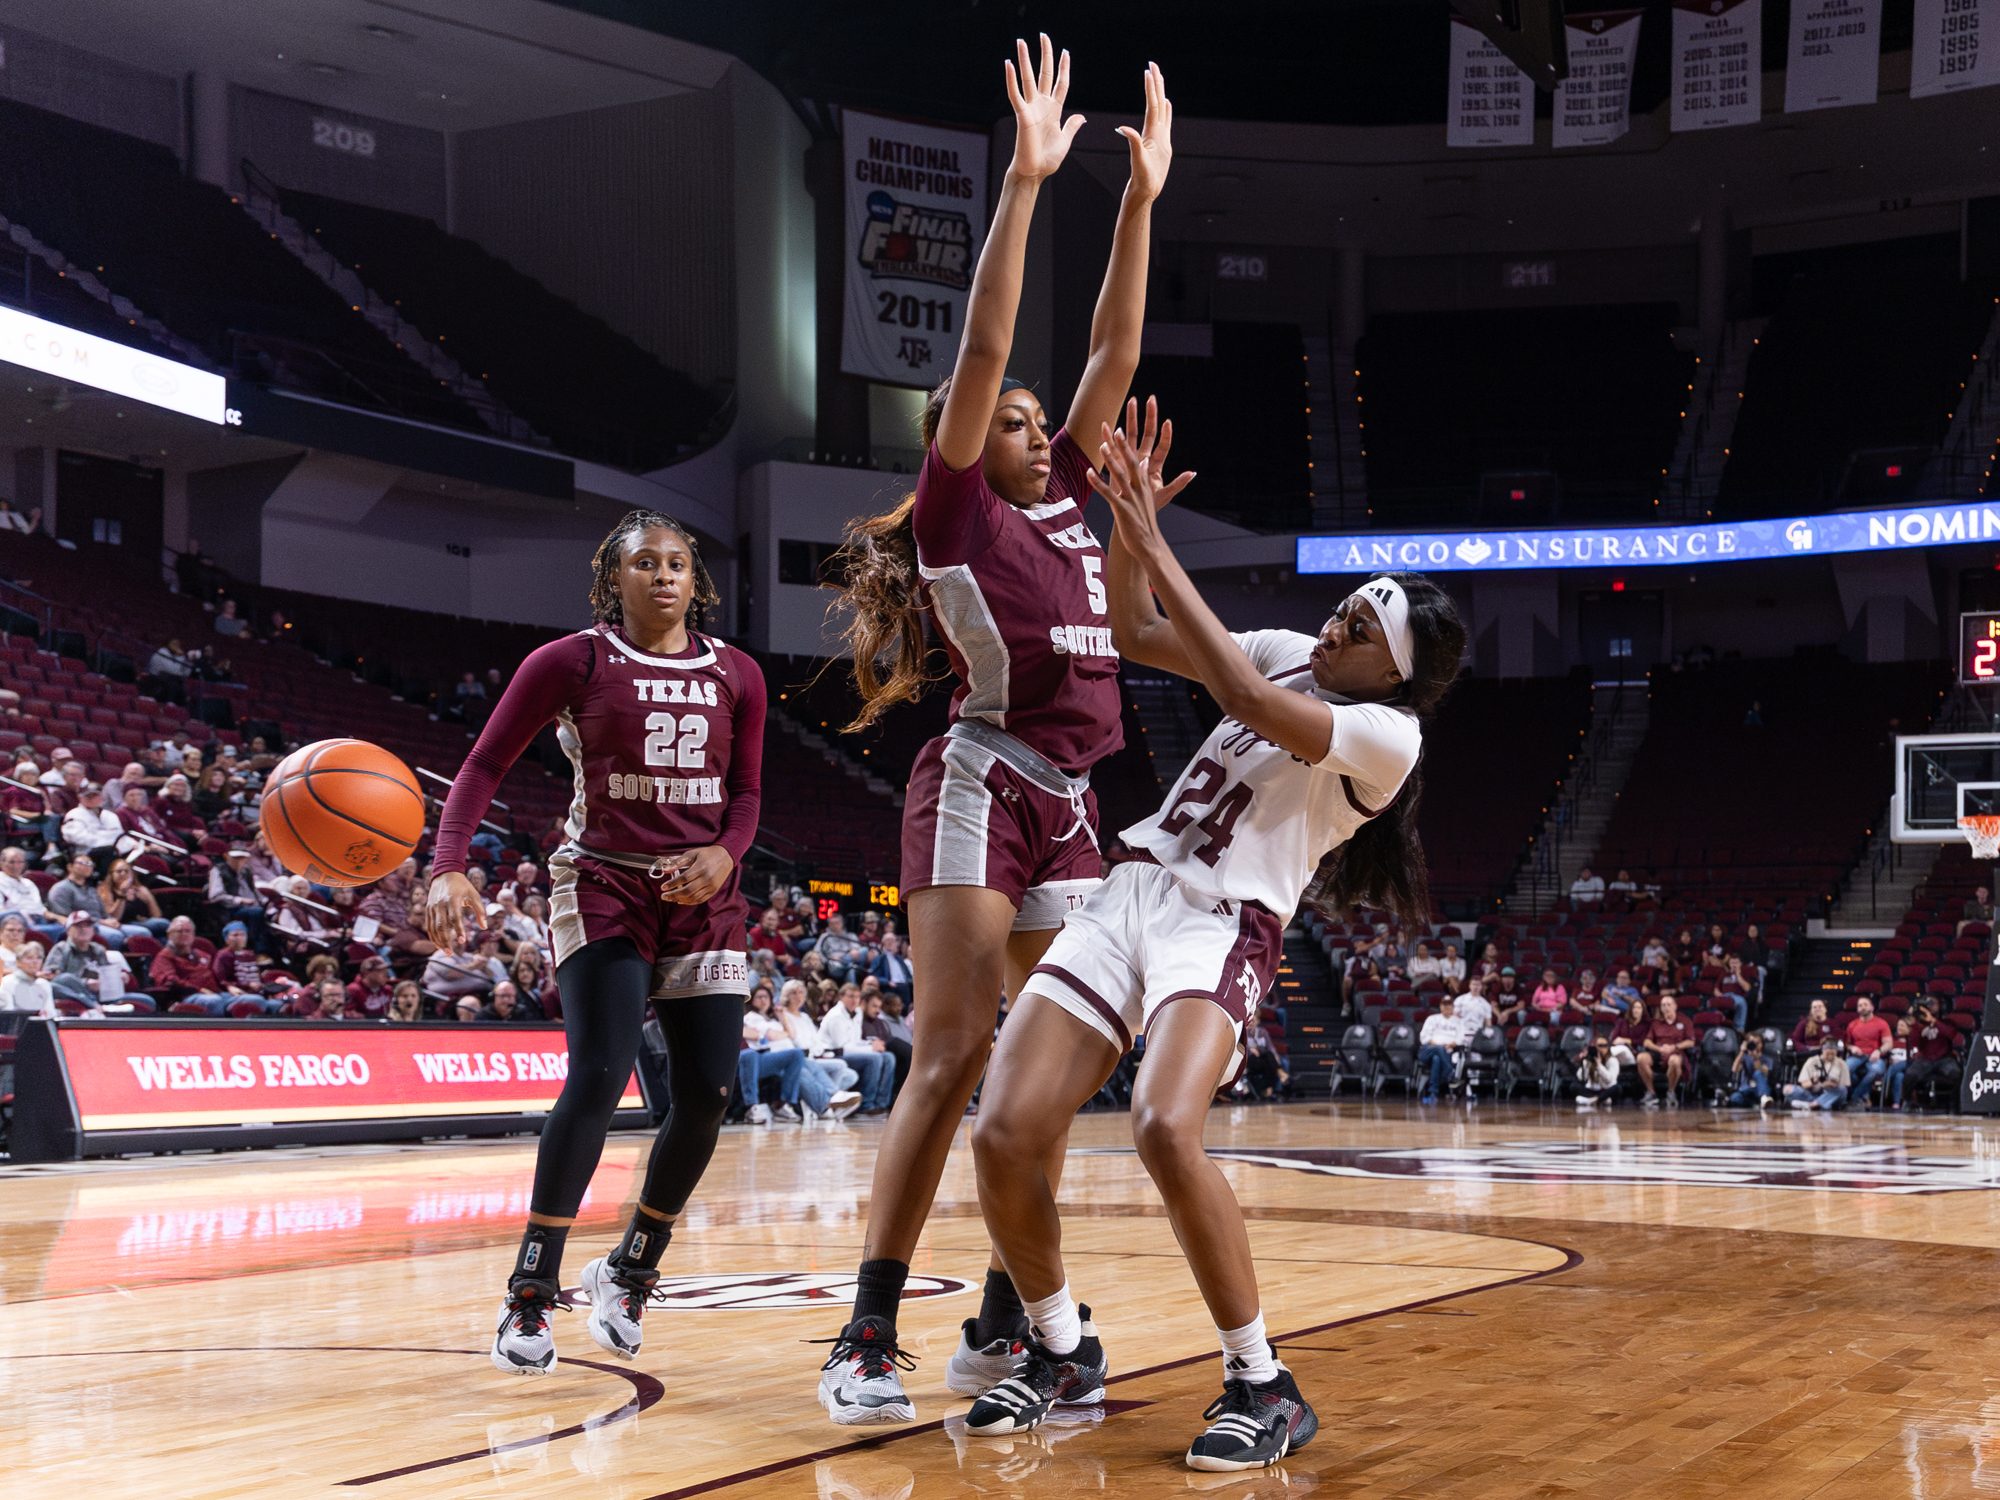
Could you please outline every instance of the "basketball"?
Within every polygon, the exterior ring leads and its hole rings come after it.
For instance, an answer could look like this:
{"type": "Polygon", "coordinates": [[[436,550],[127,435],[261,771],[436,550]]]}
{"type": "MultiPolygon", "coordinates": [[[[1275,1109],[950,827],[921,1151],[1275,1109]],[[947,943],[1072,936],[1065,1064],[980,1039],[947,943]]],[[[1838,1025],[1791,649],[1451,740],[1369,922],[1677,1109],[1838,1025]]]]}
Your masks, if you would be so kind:
{"type": "Polygon", "coordinates": [[[326,886],[358,886],[379,880],[410,856],[424,828],[425,802],[413,774],[400,758],[367,741],[341,738],[316,741],[289,754],[271,773],[261,798],[261,827],[272,850],[289,871],[326,886]]]}

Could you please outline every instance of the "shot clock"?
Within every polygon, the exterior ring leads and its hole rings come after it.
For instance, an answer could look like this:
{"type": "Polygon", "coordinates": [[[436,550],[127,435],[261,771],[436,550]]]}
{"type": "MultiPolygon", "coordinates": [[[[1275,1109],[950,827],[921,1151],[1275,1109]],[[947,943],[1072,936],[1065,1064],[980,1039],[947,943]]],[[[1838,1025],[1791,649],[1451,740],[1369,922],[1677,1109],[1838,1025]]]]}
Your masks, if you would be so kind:
{"type": "Polygon", "coordinates": [[[2000,612],[1969,612],[1960,615],[1960,642],[1958,658],[1958,682],[1963,685],[1991,685],[2000,682],[2000,612]]]}

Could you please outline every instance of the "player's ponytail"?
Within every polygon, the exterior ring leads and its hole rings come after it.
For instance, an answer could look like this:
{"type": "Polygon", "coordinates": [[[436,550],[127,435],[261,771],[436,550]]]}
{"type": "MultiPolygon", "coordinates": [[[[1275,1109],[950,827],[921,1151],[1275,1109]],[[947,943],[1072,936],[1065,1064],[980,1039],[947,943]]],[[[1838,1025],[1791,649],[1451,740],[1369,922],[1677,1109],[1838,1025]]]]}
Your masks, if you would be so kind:
{"type": "MultiPolygon", "coordinates": [[[[892,704],[917,698],[925,686],[928,651],[920,599],[920,580],[912,519],[914,492],[888,513],[851,522],[835,565],[845,580],[841,601],[852,617],[842,634],[851,654],[853,681],[863,701],[858,714],[841,732],[852,733],[874,723],[892,704]]],[[[933,444],[951,383],[948,375],[930,395],[919,422],[925,453],[933,444]]]]}
{"type": "MultiPolygon", "coordinates": [[[[1431,919],[1427,866],[1415,822],[1422,790],[1421,753],[1389,808],[1363,824],[1344,844],[1324,858],[1304,898],[1329,920],[1343,920],[1359,904],[1386,909],[1406,931],[1427,930],[1431,919]]],[[[1423,574],[1391,574],[1407,596],[1413,644],[1413,674],[1391,702],[1428,720],[1459,673],[1467,635],[1451,597],[1423,574]]]]}

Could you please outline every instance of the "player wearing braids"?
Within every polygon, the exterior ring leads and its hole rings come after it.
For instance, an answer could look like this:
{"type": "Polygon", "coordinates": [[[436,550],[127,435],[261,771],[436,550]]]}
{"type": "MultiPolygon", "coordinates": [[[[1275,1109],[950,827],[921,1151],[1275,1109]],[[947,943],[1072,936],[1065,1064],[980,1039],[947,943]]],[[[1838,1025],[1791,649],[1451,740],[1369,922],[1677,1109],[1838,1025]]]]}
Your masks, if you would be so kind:
{"type": "Polygon", "coordinates": [[[738,867],[757,829],[766,692],[761,670],[742,654],[689,628],[718,597],[689,533],[667,516],[639,510],[626,516],[598,548],[591,598],[594,627],[533,651],[509,685],[452,785],[440,822],[426,916],[430,938],[446,951],[457,951],[465,937],[464,916],[485,926],[480,898],[464,874],[468,844],[505,772],[551,719],[575,775],[565,841],[551,859],[550,921],[569,1053],[569,1073],[541,1134],[528,1219],[490,1353],[498,1369],[526,1375],[547,1374],[557,1363],[552,1332],[564,1243],[601,1154],[610,1119],[631,1078],[649,1003],[666,1035],[672,1098],[670,1114],[654,1143],[634,1217],[611,1256],[591,1260],[580,1273],[593,1339],[610,1353],[630,1360],[640,1351],[642,1315],[673,1226],[712,1155],[736,1073],[748,974],[738,867]]]}
{"type": "MultiPolygon", "coordinates": [[[[949,732],[919,752],[908,787],[901,850],[916,982],[913,1061],[877,1155],[854,1311],[824,1367],[818,1397],[837,1424],[913,1421],[915,1410],[899,1379],[895,1321],[904,1281],[957,1128],[989,1057],[1001,992],[1014,993],[1072,907],[1102,875],[1088,768],[1122,744],[1118,671],[1104,588],[1105,552],[1082,518],[1091,460],[1070,433],[1095,434],[1123,401],[1140,353],[1151,210],[1170,165],[1171,109],[1158,68],[1147,69],[1144,130],[1125,129],[1131,166],[1082,375],[1063,431],[1053,434],[1034,392],[1005,375],[1035,198],[1083,122],[1062,117],[1070,66],[1043,35],[1038,73],[1023,42],[1005,69],[1017,140],[975,276],[956,368],[925,410],[926,460],[910,500],[850,530],[847,600],[855,615],[849,635],[864,724],[925,686],[926,618],[938,632],[957,680],[949,732]]],[[[1007,1276],[996,1264],[945,1376],[950,1390],[976,1395],[1017,1367],[1026,1323],[1007,1276]]],[[[1036,1170],[1059,1177],[1064,1139],[1059,1133],[1036,1170]]]]}
{"type": "Polygon", "coordinates": [[[1105,1351],[1065,1280],[1059,1215],[1041,1162],[1140,1033],[1147,1044],[1131,1101],[1135,1145],[1161,1196],[1224,1347],[1224,1390],[1186,1456],[1193,1469],[1230,1471],[1268,1466],[1313,1438],[1318,1421],[1266,1338],[1248,1235],[1228,1180],[1203,1151],[1202,1127],[1212,1094],[1237,1070],[1242,1031],[1275,978],[1283,929],[1309,888],[1331,910],[1364,900],[1389,907],[1409,929],[1429,923],[1427,881],[1415,827],[1422,722],[1457,675],[1466,635],[1449,597],[1421,574],[1376,575],[1342,603],[1317,638],[1278,629],[1230,635],[1204,603],[1160,535],[1154,516],[1193,476],[1160,482],[1170,429],[1156,446],[1152,402],[1145,431],[1135,446],[1136,407],[1119,434],[1105,433],[1108,474],[1091,478],[1114,505],[1109,581],[1113,628],[1127,658],[1204,682],[1225,714],[1154,815],[1122,835],[1139,859],[1119,865],[1066,923],[1011,1011],[993,1058],[972,1138],[984,1221],[1031,1318],[1024,1368],[974,1402],[967,1431],[1007,1435],[1039,1425],[1054,1402],[1088,1398],[1103,1388],[1105,1351]]]}

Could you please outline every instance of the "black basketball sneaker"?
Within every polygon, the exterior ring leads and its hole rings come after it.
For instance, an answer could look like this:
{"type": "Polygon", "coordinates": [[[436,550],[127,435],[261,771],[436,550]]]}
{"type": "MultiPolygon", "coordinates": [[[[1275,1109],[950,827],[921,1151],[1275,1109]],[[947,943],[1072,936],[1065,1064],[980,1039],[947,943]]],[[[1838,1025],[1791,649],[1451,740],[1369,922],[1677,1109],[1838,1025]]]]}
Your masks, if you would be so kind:
{"type": "Polygon", "coordinates": [[[1079,1307],[1083,1336],[1077,1348],[1068,1354],[1055,1355],[1030,1335],[1024,1342],[1025,1358],[1018,1374],[1000,1382],[976,1401],[965,1419],[966,1431],[979,1435],[1003,1435],[1028,1431],[1047,1420],[1051,1407],[1058,1403],[1085,1405],[1103,1400],[1108,1363],[1088,1306],[1079,1307]]]}
{"type": "Polygon", "coordinates": [[[1226,1382],[1224,1393],[1202,1415],[1212,1423],[1187,1451],[1187,1466],[1200,1471],[1227,1472],[1261,1468],[1274,1464],[1311,1441],[1317,1431],[1317,1418],[1301,1394],[1291,1372],[1280,1362],[1276,1378],[1260,1384],[1233,1379],[1226,1382]]]}

